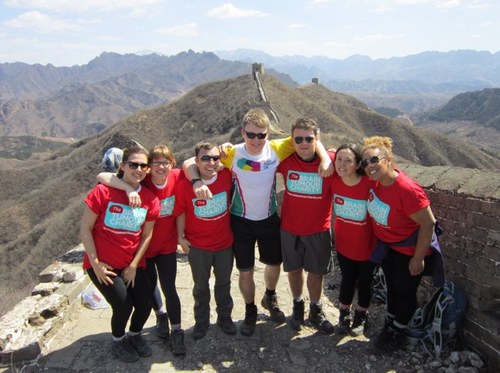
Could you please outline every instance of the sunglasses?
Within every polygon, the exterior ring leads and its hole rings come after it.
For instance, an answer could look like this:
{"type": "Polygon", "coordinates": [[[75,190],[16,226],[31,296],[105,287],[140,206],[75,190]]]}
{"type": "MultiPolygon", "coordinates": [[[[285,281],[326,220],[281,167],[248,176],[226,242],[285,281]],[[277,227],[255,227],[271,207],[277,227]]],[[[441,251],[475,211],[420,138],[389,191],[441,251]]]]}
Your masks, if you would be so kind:
{"type": "Polygon", "coordinates": [[[301,144],[304,140],[308,143],[312,143],[312,142],[315,138],[312,136],[308,136],[304,137],[300,136],[298,136],[294,138],[295,143],[297,144],[301,144]]]}
{"type": "Polygon", "coordinates": [[[220,159],[220,155],[213,156],[207,155],[202,155],[200,158],[201,161],[204,162],[210,162],[210,160],[214,160],[212,161],[216,162],[220,159]]]}
{"type": "Polygon", "coordinates": [[[266,138],[267,134],[267,132],[263,133],[257,133],[249,132],[245,131],[246,136],[250,139],[255,139],[257,137],[258,139],[262,139],[266,138]]]}
{"type": "Polygon", "coordinates": [[[167,167],[171,165],[173,163],[170,161],[152,161],[151,164],[153,166],[160,166],[167,167]]]}
{"type": "Polygon", "coordinates": [[[365,169],[369,164],[374,165],[378,164],[382,159],[387,158],[386,156],[374,156],[370,158],[362,160],[360,163],[361,168],[365,169]]]}
{"type": "Polygon", "coordinates": [[[129,165],[130,169],[134,170],[139,168],[143,171],[147,170],[149,167],[149,165],[144,163],[140,163],[134,162],[126,161],[124,163],[129,165]]]}

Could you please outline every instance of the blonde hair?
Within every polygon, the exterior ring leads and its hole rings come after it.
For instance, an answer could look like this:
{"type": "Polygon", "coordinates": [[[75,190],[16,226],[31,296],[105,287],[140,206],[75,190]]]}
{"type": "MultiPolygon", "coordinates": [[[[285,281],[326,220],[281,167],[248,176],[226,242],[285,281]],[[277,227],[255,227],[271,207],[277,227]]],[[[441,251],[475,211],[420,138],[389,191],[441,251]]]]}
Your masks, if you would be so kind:
{"type": "Polygon", "coordinates": [[[148,161],[150,165],[153,160],[158,158],[162,158],[162,157],[171,161],[172,163],[172,167],[176,167],[176,160],[174,155],[172,151],[165,145],[156,145],[150,150],[149,154],[148,161]]]}
{"type": "Polygon", "coordinates": [[[268,130],[272,134],[278,134],[282,135],[287,133],[282,129],[273,125],[270,120],[267,114],[263,109],[258,108],[254,108],[247,111],[243,118],[242,123],[242,127],[244,131],[246,125],[251,123],[255,125],[260,128],[268,130]]]}
{"type": "Polygon", "coordinates": [[[370,136],[372,137],[365,138],[363,139],[364,143],[362,153],[364,153],[366,149],[371,149],[378,148],[384,151],[385,151],[387,157],[392,157],[392,149],[393,141],[390,137],[376,136],[370,136]]]}

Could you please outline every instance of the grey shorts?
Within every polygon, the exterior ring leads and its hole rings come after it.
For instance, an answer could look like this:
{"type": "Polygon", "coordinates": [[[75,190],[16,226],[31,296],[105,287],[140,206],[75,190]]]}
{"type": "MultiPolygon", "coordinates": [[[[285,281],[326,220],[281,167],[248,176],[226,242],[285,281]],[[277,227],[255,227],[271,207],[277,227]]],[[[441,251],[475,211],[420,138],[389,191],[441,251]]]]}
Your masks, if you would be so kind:
{"type": "Polygon", "coordinates": [[[310,235],[306,235],[300,236],[289,233],[283,230],[280,230],[283,261],[283,267],[285,272],[290,272],[301,268],[310,273],[324,275],[328,272],[328,268],[332,251],[331,238],[330,230],[310,235]]]}

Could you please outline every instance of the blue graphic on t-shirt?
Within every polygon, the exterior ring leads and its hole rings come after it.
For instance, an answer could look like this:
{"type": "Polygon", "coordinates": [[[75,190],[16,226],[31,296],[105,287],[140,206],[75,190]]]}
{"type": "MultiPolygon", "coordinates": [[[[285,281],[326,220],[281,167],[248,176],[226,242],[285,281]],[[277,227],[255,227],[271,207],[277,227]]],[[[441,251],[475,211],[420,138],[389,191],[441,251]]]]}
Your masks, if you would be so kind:
{"type": "Polygon", "coordinates": [[[334,194],[334,211],[336,216],[342,218],[350,220],[362,222],[366,219],[367,211],[367,204],[365,200],[359,200],[353,199],[346,197],[340,195],[334,194]]]}
{"type": "Polygon", "coordinates": [[[369,198],[367,204],[367,208],[369,213],[376,222],[381,225],[388,226],[388,218],[390,211],[390,206],[384,202],[379,199],[374,192],[372,188],[369,194],[369,198]]]}
{"type": "Polygon", "coordinates": [[[313,195],[322,195],[322,185],[323,179],[316,173],[308,173],[289,170],[286,181],[288,191],[294,193],[306,194],[313,195]]]}
{"type": "Polygon", "coordinates": [[[192,201],[194,209],[194,213],[196,217],[201,218],[212,218],[222,214],[227,211],[228,205],[226,192],[220,192],[222,193],[215,194],[212,199],[200,199],[194,198],[192,201]]]}
{"type": "Polygon", "coordinates": [[[173,213],[173,211],[175,203],[175,195],[166,198],[160,201],[160,212],[159,217],[171,216],[173,213]]]}
{"type": "Polygon", "coordinates": [[[145,221],[147,213],[147,209],[141,208],[132,208],[127,205],[110,202],[106,211],[104,220],[104,224],[109,227],[115,229],[127,230],[129,231],[136,232],[140,231],[142,225],[145,221]]]}

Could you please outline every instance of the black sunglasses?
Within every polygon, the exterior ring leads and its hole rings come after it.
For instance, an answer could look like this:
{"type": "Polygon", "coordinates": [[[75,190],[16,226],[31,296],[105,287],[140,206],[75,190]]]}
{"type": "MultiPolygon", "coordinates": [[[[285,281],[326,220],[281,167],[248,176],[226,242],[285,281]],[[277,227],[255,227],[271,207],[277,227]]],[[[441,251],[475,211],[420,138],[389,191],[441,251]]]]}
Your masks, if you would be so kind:
{"type": "Polygon", "coordinates": [[[200,157],[200,160],[204,162],[210,162],[208,161],[213,160],[215,162],[216,162],[220,159],[220,155],[213,156],[207,155],[205,154],[200,157]]]}
{"type": "Polygon", "coordinates": [[[143,171],[147,170],[149,167],[149,165],[144,163],[140,163],[128,161],[123,162],[127,164],[128,164],[130,168],[134,170],[139,168],[143,171]]]}
{"type": "Polygon", "coordinates": [[[386,156],[374,156],[370,158],[362,160],[360,163],[361,168],[365,169],[369,164],[375,165],[379,163],[382,159],[387,158],[386,156]]]}
{"type": "Polygon", "coordinates": [[[255,139],[256,136],[258,139],[262,139],[266,138],[267,134],[267,132],[263,133],[257,133],[249,132],[245,131],[246,136],[250,139],[255,139]]]}
{"type": "Polygon", "coordinates": [[[295,143],[297,144],[301,144],[304,140],[308,143],[313,143],[311,142],[315,139],[314,138],[313,136],[308,136],[304,137],[300,136],[298,136],[294,138],[295,143]]]}

